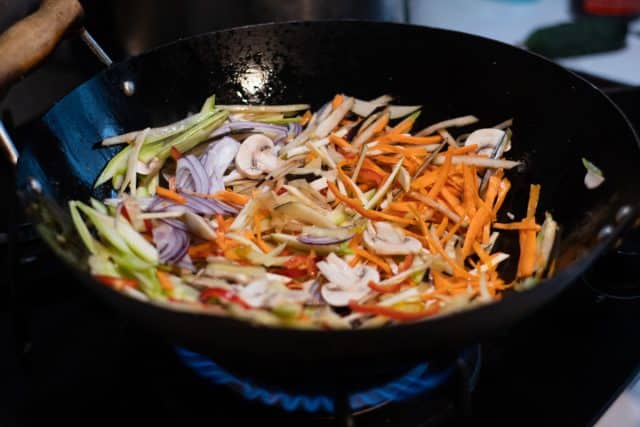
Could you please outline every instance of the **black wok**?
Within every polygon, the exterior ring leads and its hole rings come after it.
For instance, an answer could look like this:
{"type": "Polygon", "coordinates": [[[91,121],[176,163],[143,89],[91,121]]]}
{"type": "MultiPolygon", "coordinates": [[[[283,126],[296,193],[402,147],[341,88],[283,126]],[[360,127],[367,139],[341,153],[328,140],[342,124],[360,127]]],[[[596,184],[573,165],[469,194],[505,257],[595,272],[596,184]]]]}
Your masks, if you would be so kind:
{"type": "MultiPolygon", "coordinates": [[[[475,342],[505,328],[557,296],[619,237],[624,228],[635,218],[640,195],[636,190],[640,157],[637,137],[622,113],[603,93],[581,78],[546,59],[499,42],[457,32],[406,25],[360,22],[295,22],[238,28],[184,39],[112,66],[62,98],[32,130],[34,137],[23,151],[17,167],[18,190],[42,237],[78,277],[110,305],[170,342],[181,344],[240,369],[265,372],[275,376],[300,375],[299,367],[312,367],[316,373],[350,374],[359,368],[406,362],[475,342]],[[207,94],[215,93],[220,103],[310,103],[316,108],[338,91],[365,99],[388,93],[403,104],[424,104],[421,125],[464,114],[478,115],[482,125],[492,125],[513,116],[514,143],[509,158],[524,160],[524,166],[509,175],[514,187],[503,211],[523,215],[530,182],[543,184],[539,212],[550,211],[562,227],[555,275],[530,291],[506,294],[500,302],[425,321],[372,330],[310,331],[255,326],[229,318],[175,311],[136,301],[96,282],[87,274],[85,251],[74,234],[66,210],[67,200],[101,196],[91,185],[116,148],[106,149],[95,147],[102,138],[130,130],[161,125],[196,111],[207,94]],[[585,189],[582,156],[595,162],[605,172],[606,182],[595,190],[585,189]],[[126,96],[121,89],[124,80],[134,81],[137,90],[133,96],[126,96]]],[[[505,236],[502,245],[517,252],[517,241],[505,236]]]]}

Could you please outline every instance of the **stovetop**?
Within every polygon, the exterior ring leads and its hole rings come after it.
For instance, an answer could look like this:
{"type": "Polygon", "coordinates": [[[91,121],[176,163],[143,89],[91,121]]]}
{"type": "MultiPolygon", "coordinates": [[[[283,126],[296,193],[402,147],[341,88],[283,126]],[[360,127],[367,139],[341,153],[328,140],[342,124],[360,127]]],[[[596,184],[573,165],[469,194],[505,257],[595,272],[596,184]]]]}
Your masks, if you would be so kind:
{"type": "MultiPolygon", "coordinates": [[[[70,280],[54,258],[26,229],[14,230],[22,242],[9,257],[3,255],[3,265],[10,277],[0,289],[7,298],[0,298],[0,425],[42,425],[60,422],[69,425],[109,426],[126,424],[200,426],[205,423],[218,426],[268,425],[293,426],[340,425],[373,426],[492,425],[496,426],[591,425],[634,376],[640,364],[640,282],[636,282],[634,272],[621,269],[636,263],[632,248],[640,248],[640,239],[631,239],[622,258],[614,251],[552,303],[518,324],[505,328],[492,339],[478,344],[479,368],[457,380],[461,367],[456,365],[452,382],[438,394],[413,396],[398,403],[389,403],[357,415],[350,420],[335,419],[326,413],[290,412],[277,405],[269,405],[258,399],[246,399],[247,384],[218,384],[186,364],[182,353],[170,344],[152,336],[112,311],[80,284],[70,280]]],[[[640,126],[640,90],[615,93],[614,98],[636,124],[640,126]]],[[[9,218],[20,216],[9,208],[9,218]]],[[[211,366],[205,359],[200,366],[211,366]]]]}

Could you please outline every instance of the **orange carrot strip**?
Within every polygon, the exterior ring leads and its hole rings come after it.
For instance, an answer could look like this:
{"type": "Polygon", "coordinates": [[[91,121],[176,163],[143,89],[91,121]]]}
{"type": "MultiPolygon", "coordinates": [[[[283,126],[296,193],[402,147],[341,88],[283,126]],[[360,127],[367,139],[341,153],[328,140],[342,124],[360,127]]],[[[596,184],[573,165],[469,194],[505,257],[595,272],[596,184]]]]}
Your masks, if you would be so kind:
{"type": "Polygon", "coordinates": [[[436,235],[437,235],[439,239],[443,234],[446,229],[447,225],[448,225],[449,219],[446,215],[438,226],[436,230],[436,235]]]}
{"type": "Polygon", "coordinates": [[[478,149],[478,145],[476,144],[472,144],[467,146],[456,148],[450,150],[452,155],[461,155],[477,151],[478,149]]]}
{"type": "Polygon", "coordinates": [[[414,144],[425,145],[432,144],[436,144],[441,143],[442,137],[438,135],[434,136],[420,137],[408,135],[400,133],[396,134],[395,133],[391,134],[391,133],[380,138],[379,141],[382,143],[395,143],[414,144]]]}
{"type": "Polygon", "coordinates": [[[465,238],[462,249],[462,255],[465,259],[471,252],[473,243],[482,232],[483,227],[485,223],[489,221],[491,217],[491,212],[486,206],[482,206],[477,212],[471,221],[468,228],[466,233],[465,238]]]}
{"type": "Polygon", "coordinates": [[[539,199],[540,189],[540,184],[532,184],[530,187],[530,193],[527,210],[527,218],[534,218],[539,199]]]}
{"type": "Polygon", "coordinates": [[[494,223],[493,226],[495,229],[504,230],[527,230],[540,231],[541,227],[533,222],[523,220],[519,222],[505,223],[494,223]]]}
{"type": "Polygon", "coordinates": [[[388,133],[388,135],[402,134],[410,131],[414,124],[416,120],[416,115],[411,115],[406,118],[391,129],[388,133]]]}
{"type": "Polygon", "coordinates": [[[212,197],[218,200],[232,203],[242,205],[246,204],[250,199],[248,196],[230,191],[226,190],[220,190],[212,197]]]}
{"type": "Polygon", "coordinates": [[[181,195],[175,192],[160,186],[159,185],[156,189],[156,194],[160,197],[170,200],[174,201],[177,203],[182,204],[186,204],[186,199],[181,195]]]}
{"type": "Polygon", "coordinates": [[[331,134],[328,138],[330,142],[341,148],[350,150],[353,149],[353,148],[350,143],[343,138],[336,136],[338,135],[331,134]]]}
{"type": "Polygon", "coordinates": [[[451,206],[452,210],[456,212],[460,217],[465,217],[465,209],[451,192],[444,186],[441,191],[441,195],[447,203],[451,206]]]}
{"type": "Polygon", "coordinates": [[[491,226],[490,221],[484,225],[482,235],[482,243],[484,244],[488,244],[490,240],[491,228],[491,226]]]}
{"type": "Polygon", "coordinates": [[[425,229],[424,236],[428,242],[431,248],[437,252],[452,268],[454,272],[458,275],[462,277],[467,278],[471,277],[468,272],[458,265],[453,259],[449,257],[440,244],[440,242],[434,240],[430,233],[425,229]]]}
{"type": "Polygon", "coordinates": [[[335,196],[339,200],[363,216],[376,220],[383,220],[405,224],[413,224],[414,221],[406,218],[385,214],[381,212],[366,209],[357,201],[345,196],[341,193],[333,182],[329,181],[328,186],[330,190],[335,196]]]}
{"type": "Polygon", "coordinates": [[[168,274],[162,271],[158,270],[156,273],[156,275],[160,283],[160,284],[165,291],[172,291],[174,288],[174,286],[170,279],[168,274]]]}
{"type": "Polygon", "coordinates": [[[354,267],[357,265],[360,260],[360,258],[357,254],[353,256],[353,258],[349,262],[349,266],[354,267]]]}
{"type": "Polygon", "coordinates": [[[381,268],[384,272],[388,274],[392,274],[390,266],[381,258],[359,247],[352,249],[357,255],[371,262],[381,268]]]}
{"type": "Polygon", "coordinates": [[[443,166],[439,169],[439,173],[438,177],[436,181],[430,190],[428,194],[428,198],[434,199],[438,196],[446,181],[447,181],[449,172],[451,168],[452,160],[452,155],[449,149],[446,154],[445,159],[443,166]]]}
{"type": "MultiPolygon", "coordinates": [[[[520,255],[518,263],[517,274],[518,277],[526,277],[533,274],[536,258],[536,232],[533,230],[521,230],[519,235],[520,251],[520,255]]],[[[531,218],[527,218],[522,221],[527,221],[534,224],[534,220],[531,218]]]]}
{"type": "Polygon", "coordinates": [[[332,102],[332,106],[333,110],[334,110],[340,106],[343,102],[344,100],[344,96],[341,94],[336,94],[333,99],[332,102]]]}
{"type": "Polygon", "coordinates": [[[441,246],[445,246],[448,241],[453,237],[465,221],[465,219],[461,217],[461,219],[451,228],[447,234],[441,241],[441,246]]]}
{"type": "Polygon", "coordinates": [[[509,190],[510,190],[511,184],[507,178],[503,178],[500,183],[496,200],[493,210],[493,217],[496,218],[497,214],[502,206],[509,190]]]}
{"type": "Polygon", "coordinates": [[[385,113],[377,120],[373,126],[376,126],[372,129],[374,134],[381,132],[385,129],[389,122],[389,114],[385,113]]]}

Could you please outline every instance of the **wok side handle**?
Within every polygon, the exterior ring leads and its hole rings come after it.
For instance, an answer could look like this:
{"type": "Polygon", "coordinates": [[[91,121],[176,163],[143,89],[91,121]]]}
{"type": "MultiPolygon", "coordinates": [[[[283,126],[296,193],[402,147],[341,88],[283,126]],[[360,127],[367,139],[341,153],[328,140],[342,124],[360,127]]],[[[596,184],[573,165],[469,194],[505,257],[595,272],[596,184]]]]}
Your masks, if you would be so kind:
{"type": "Polygon", "coordinates": [[[44,0],[37,11],[13,25],[0,36],[0,93],[5,93],[11,85],[28,72],[40,64],[51,53],[73,24],[79,21],[83,14],[83,9],[78,0],[44,0]]]}

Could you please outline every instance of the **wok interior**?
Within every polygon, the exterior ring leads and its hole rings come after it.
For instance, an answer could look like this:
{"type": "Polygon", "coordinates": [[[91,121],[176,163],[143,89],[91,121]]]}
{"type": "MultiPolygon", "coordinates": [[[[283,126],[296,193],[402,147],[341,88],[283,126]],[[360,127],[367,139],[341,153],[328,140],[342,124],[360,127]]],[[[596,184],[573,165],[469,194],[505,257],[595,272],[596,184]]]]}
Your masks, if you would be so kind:
{"type": "MultiPolygon", "coordinates": [[[[524,161],[522,166],[507,173],[513,185],[503,209],[520,218],[525,214],[530,182],[542,184],[538,221],[548,209],[561,226],[563,239],[560,269],[593,246],[596,229],[614,217],[617,207],[632,200],[631,187],[639,155],[632,131],[609,101],[585,82],[542,59],[497,42],[453,32],[401,25],[364,23],[299,23],[243,28],[180,41],[112,67],[73,91],[52,108],[36,131],[34,139],[23,156],[19,170],[19,185],[26,189],[28,176],[39,179],[45,194],[65,206],[68,200],[108,195],[108,188],[93,190],[93,182],[109,158],[121,148],[96,148],[96,144],[104,137],[146,127],[163,125],[196,111],[208,94],[215,93],[219,103],[280,103],[309,102],[316,109],[339,91],[367,100],[388,92],[398,104],[423,104],[422,114],[415,129],[448,118],[474,113],[482,121],[471,128],[492,126],[508,118],[514,118],[512,149],[506,157],[524,161]],[[604,171],[607,180],[600,188],[589,192],[582,183],[585,171],[580,157],[591,159],[604,171]],[[129,78],[137,85],[137,93],[129,98],[120,91],[120,83],[129,78]]],[[[500,239],[501,248],[517,254],[517,238],[514,232],[504,232],[500,239]]],[[[517,256],[503,268],[513,272],[517,256]]],[[[454,135],[469,131],[469,127],[451,130],[454,135]]]]}

